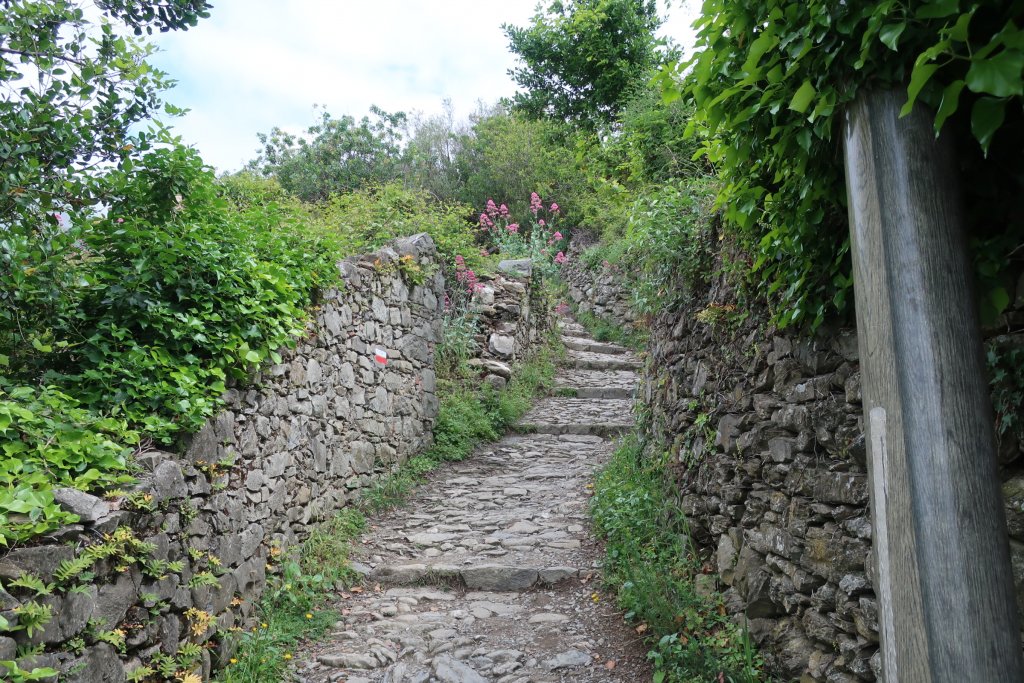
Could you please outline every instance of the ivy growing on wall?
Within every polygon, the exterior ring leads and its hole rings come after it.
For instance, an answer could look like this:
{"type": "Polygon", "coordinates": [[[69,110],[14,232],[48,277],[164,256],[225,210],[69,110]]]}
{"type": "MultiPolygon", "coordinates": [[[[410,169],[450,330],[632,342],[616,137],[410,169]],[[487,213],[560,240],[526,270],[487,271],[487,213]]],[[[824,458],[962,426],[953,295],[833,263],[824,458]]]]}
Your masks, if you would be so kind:
{"type": "MultiPolygon", "coordinates": [[[[1019,155],[1024,134],[1021,100],[1024,90],[1024,2],[1013,0],[846,1],[820,0],[706,0],[698,27],[698,52],[688,61],[665,69],[660,76],[667,99],[686,97],[696,108],[688,131],[703,137],[702,153],[717,167],[724,182],[718,199],[728,223],[744,236],[754,256],[750,285],[773,304],[778,323],[819,325],[827,316],[848,312],[851,283],[846,226],[841,141],[843,108],[864,90],[895,87],[907,90],[907,107],[926,106],[934,112],[935,131],[952,136],[957,145],[974,248],[986,262],[996,261],[1004,269],[1012,246],[1021,240],[1021,219],[1005,198],[1019,195],[1024,170],[1019,155]]],[[[989,314],[999,312],[1008,302],[998,273],[982,283],[989,314]]]]}

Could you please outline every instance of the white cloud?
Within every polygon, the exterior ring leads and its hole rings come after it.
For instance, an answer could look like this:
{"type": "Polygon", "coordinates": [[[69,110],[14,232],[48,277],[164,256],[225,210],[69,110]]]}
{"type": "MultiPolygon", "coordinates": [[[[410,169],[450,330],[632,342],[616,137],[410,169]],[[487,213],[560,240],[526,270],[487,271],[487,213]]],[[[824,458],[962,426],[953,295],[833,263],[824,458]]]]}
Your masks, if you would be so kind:
{"type": "MultiPolygon", "coordinates": [[[[268,132],[274,125],[289,129],[302,128],[313,122],[312,105],[323,104],[333,115],[363,116],[374,103],[386,110],[439,112],[443,98],[450,97],[460,118],[475,110],[478,99],[489,103],[516,91],[506,72],[516,64],[500,26],[504,23],[526,25],[536,9],[537,0],[391,0],[331,2],[324,0],[213,0],[212,15],[187,32],[163,34],[156,39],[163,52],[152,61],[180,83],[167,99],[192,111],[173,125],[186,143],[196,145],[207,161],[222,170],[234,170],[255,155],[257,132],[268,132]]],[[[670,20],[663,31],[685,45],[692,41],[682,34],[698,0],[690,0],[671,7],[670,20]]]]}

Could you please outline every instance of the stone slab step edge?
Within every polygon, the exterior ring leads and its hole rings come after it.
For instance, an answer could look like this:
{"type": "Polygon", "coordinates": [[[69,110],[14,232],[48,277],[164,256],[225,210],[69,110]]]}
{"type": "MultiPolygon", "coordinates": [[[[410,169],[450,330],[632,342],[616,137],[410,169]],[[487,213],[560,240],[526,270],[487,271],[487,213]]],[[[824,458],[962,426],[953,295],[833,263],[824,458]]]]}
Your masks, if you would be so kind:
{"type": "Polygon", "coordinates": [[[561,339],[565,347],[573,350],[586,352],[617,355],[626,354],[630,350],[618,345],[600,342],[587,338],[583,338],[562,335],[561,339]]]}
{"type": "Polygon", "coordinates": [[[520,434],[574,435],[589,436],[596,436],[604,438],[610,438],[624,434],[633,429],[635,425],[633,422],[616,424],[603,423],[597,424],[564,423],[552,424],[522,422],[516,425],[516,432],[520,434]]]}
{"type": "Polygon", "coordinates": [[[571,385],[561,385],[556,383],[555,388],[558,391],[566,391],[571,392],[572,397],[583,399],[628,399],[633,398],[635,389],[622,387],[616,388],[575,387],[571,385]]]}
{"type": "Polygon", "coordinates": [[[562,365],[579,369],[610,370],[630,370],[635,371],[641,369],[641,362],[637,360],[632,360],[624,358],[619,358],[613,355],[606,355],[605,357],[599,358],[576,358],[569,356],[562,365]]]}
{"type": "Polygon", "coordinates": [[[591,570],[565,566],[537,567],[494,564],[485,564],[462,566],[439,564],[412,563],[401,565],[384,565],[376,568],[367,576],[372,580],[388,585],[404,586],[411,585],[431,585],[457,583],[471,590],[505,592],[524,591],[536,586],[554,586],[564,581],[576,578],[591,570]]]}

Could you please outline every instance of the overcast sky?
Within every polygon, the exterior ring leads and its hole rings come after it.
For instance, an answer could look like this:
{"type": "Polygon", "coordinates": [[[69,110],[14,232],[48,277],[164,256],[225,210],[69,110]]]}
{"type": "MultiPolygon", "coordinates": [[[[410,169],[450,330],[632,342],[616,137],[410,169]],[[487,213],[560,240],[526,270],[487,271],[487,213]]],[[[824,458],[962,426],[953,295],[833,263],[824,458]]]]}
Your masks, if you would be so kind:
{"type": "MultiPolygon", "coordinates": [[[[172,124],[185,143],[197,146],[206,161],[221,171],[235,170],[257,154],[257,134],[277,126],[297,132],[314,122],[313,104],[324,105],[333,116],[349,114],[361,119],[374,104],[388,111],[439,113],[444,98],[451,98],[457,118],[465,118],[475,110],[478,99],[488,104],[514,93],[516,88],[506,72],[516,64],[500,26],[504,23],[526,26],[535,12],[536,0],[212,0],[211,16],[189,31],[159,35],[155,41],[162,50],[151,61],[179,83],[166,97],[169,102],[192,111],[172,124]]],[[[687,47],[693,43],[690,26],[699,10],[700,0],[675,0],[669,9],[659,0],[662,15],[669,18],[661,32],[687,47]]]]}

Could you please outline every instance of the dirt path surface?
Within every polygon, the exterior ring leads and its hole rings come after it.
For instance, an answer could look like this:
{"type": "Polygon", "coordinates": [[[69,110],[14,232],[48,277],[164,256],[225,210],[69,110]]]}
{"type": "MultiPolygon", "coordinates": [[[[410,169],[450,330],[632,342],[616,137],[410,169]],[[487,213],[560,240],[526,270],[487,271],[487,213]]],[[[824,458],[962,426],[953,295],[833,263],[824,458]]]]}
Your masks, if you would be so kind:
{"type": "Polygon", "coordinates": [[[472,683],[637,682],[652,679],[644,648],[600,585],[599,568],[601,550],[590,529],[587,507],[593,475],[612,453],[610,437],[632,426],[631,395],[638,360],[620,347],[594,342],[574,323],[562,325],[569,356],[556,382],[562,394],[578,390],[576,397],[543,399],[522,419],[518,433],[478,449],[470,459],[437,468],[404,506],[371,520],[371,531],[363,538],[355,567],[367,575],[363,592],[337,595],[334,606],[343,616],[330,635],[295,656],[297,679],[305,682],[472,683]]]}

